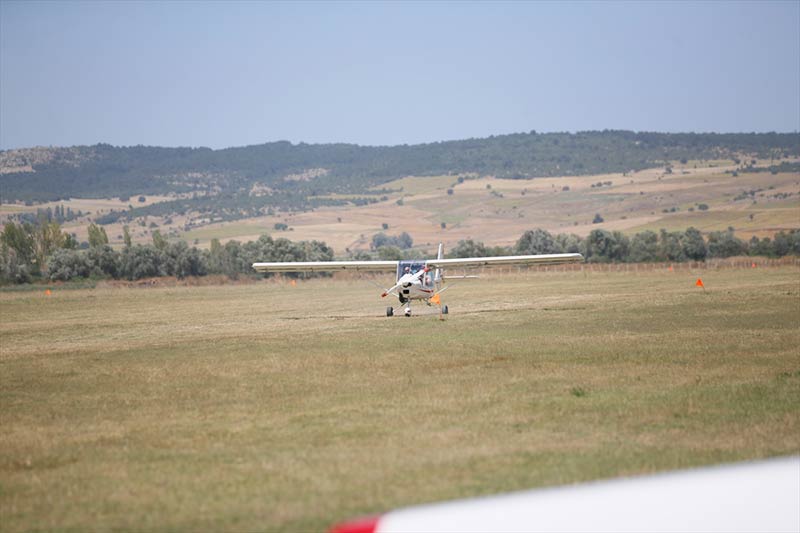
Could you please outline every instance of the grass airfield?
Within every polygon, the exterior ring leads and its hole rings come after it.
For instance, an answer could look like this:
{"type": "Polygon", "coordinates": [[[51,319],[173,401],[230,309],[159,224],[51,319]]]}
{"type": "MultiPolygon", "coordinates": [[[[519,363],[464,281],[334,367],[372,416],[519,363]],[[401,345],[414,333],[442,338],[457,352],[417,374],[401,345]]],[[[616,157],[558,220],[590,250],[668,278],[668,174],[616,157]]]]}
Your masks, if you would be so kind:
{"type": "Polygon", "coordinates": [[[418,305],[412,318],[382,316],[386,305],[370,282],[351,278],[196,287],[118,288],[14,292],[0,292],[0,529],[7,531],[52,529],[221,530],[322,530],[343,519],[417,503],[800,452],[800,271],[795,265],[771,268],[632,272],[529,272],[485,275],[483,280],[458,282],[442,296],[452,313],[442,322],[435,311],[418,305]],[[696,277],[702,277],[707,290],[695,287],[696,277]]]}

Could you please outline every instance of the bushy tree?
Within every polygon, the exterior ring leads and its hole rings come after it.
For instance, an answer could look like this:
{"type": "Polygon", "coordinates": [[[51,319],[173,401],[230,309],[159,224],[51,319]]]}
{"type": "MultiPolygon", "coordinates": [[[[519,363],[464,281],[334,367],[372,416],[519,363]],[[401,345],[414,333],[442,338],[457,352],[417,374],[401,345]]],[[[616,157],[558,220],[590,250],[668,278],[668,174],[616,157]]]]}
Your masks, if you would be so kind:
{"type": "Polygon", "coordinates": [[[104,228],[95,224],[96,223],[91,223],[88,228],[88,235],[89,243],[90,247],[101,246],[105,245],[109,243],[108,237],[104,228]]]}
{"type": "Polygon", "coordinates": [[[64,241],[62,247],[66,249],[77,249],[79,246],[76,236],[74,234],[70,234],[64,233],[64,241]]]}
{"type": "Polygon", "coordinates": [[[0,283],[27,283],[31,281],[31,272],[28,264],[21,262],[15,250],[9,247],[4,243],[0,242],[0,283]]]}
{"type": "Polygon", "coordinates": [[[368,261],[373,260],[373,259],[372,255],[367,252],[363,251],[356,251],[355,253],[351,254],[351,255],[350,259],[354,261],[368,261]]]}
{"type": "Polygon", "coordinates": [[[37,218],[33,224],[28,222],[17,224],[13,222],[8,222],[3,226],[3,230],[0,234],[0,243],[9,249],[14,251],[14,258],[13,263],[19,267],[25,265],[24,272],[30,274],[38,274],[47,270],[47,262],[50,255],[57,249],[64,247],[74,247],[76,241],[69,235],[62,232],[58,222],[47,220],[46,216],[42,215],[37,218]]]}
{"type": "Polygon", "coordinates": [[[46,271],[48,257],[57,249],[63,247],[65,240],[65,234],[61,232],[60,225],[56,222],[48,222],[41,220],[34,233],[34,250],[38,267],[42,272],[46,271]]]}
{"type": "Polygon", "coordinates": [[[555,241],[560,250],[564,253],[582,253],[584,248],[583,239],[577,235],[571,234],[557,234],[555,237],[555,241]]]}
{"type": "Polygon", "coordinates": [[[55,251],[48,264],[47,275],[48,279],[55,281],[68,281],[74,278],[88,278],[91,274],[91,266],[86,255],[86,253],[78,250],[61,249],[55,251]]]}
{"type": "Polygon", "coordinates": [[[787,233],[782,231],[774,235],[773,246],[776,255],[780,257],[790,254],[800,255],[800,230],[793,230],[787,233]]]}
{"type": "Polygon", "coordinates": [[[165,237],[161,234],[160,230],[154,230],[152,233],[152,238],[153,244],[155,248],[161,251],[165,251],[168,245],[168,242],[165,237]]]}
{"type": "Polygon", "coordinates": [[[515,252],[520,255],[548,254],[561,253],[563,249],[548,231],[540,229],[526,231],[519,239],[514,248],[515,252]]]}
{"type": "Polygon", "coordinates": [[[121,258],[121,267],[120,271],[121,277],[130,280],[136,280],[144,278],[163,276],[167,275],[162,266],[162,255],[158,249],[151,245],[137,245],[123,251],[121,258]]]}
{"type": "MultiPolygon", "coordinates": [[[[211,270],[212,272],[224,274],[232,279],[237,279],[242,273],[249,273],[252,271],[250,259],[253,255],[247,253],[243,245],[237,241],[233,240],[225,243],[225,245],[220,247],[217,252],[212,250],[213,263],[218,270],[211,270]]],[[[258,261],[265,261],[270,260],[258,258],[258,261]]]]}
{"type": "Polygon", "coordinates": [[[383,246],[378,249],[378,256],[380,260],[391,261],[398,261],[403,259],[403,255],[402,251],[398,248],[393,246],[383,246]]]}
{"type": "MultiPolygon", "coordinates": [[[[334,250],[321,241],[311,240],[313,241],[302,241],[302,245],[305,253],[304,261],[331,261],[334,257],[334,250]]],[[[410,247],[410,241],[408,246],[410,247]]]]}
{"type": "Polygon", "coordinates": [[[658,250],[658,258],[663,261],[674,261],[678,262],[686,259],[683,253],[683,249],[681,241],[682,237],[682,234],[678,232],[669,232],[662,228],[659,235],[658,250]]]}
{"type": "Polygon", "coordinates": [[[490,255],[490,253],[486,246],[482,242],[469,239],[470,240],[462,240],[458,242],[456,246],[451,249],[448,254],[448,257],[455,258],[480,257],[486,257],[490,255]]]}
{"type": "Polygon", "coordinates": [[[17,224],[13,222],[7,222],[3,227],[2,235],[0,233],[0,243],[14,251],[15,255],[15,261],[19,264],[29,264],[34,258],[34,227],[30,224],[17,224]]]}
{"type": "Polygon", "coordinates": [[[599,229],[591,231],[585,242],[585,251],[584,255],[589,262],[617,262],[627,260],[630,244],[628,238],[618,231],[611,232],[599,229]]]}
{"type": "Polygon", "coordinates": [[[747,254],[747,248],[746,244],[735,236],[733,231],[729,229],[726,231],[717,231],[709,233],[708,238],[708,256],[712,257],[721,258],[743,255],[747,254]]]}
{"type": "Polygon", "coordinates": [[[658,235],[654,232],[649,230],[635,234],[630,243],[630,252],[628,260],[632,262],[650,262],[657,261],[659,256],[658,235]]]}
{"type": "Polygon", "coordinates": [[[163,263],[164,269],[168,275],[173,275],[180,279],[190,276],[203,276],[207,274],[207,265],[204,261],[199,251],[195,247],[189,248],[186,242],[182,241],[168,244],[163,251],[165,256],[163,263]]]}
{"type": "Polygon", "coordinates": [[[377,234],[373,235],[370,246],[370,250],[376,250],[383,246],[387,246],[389,241],[389,236],[382,232],[377,234]]]}
{"type": "Polygon", "coordinates": [[[404,232],[399,235],[395,236],[386,235],[385,233],[379,233],[374,235],[371,242],[370,247],[372,250],[376,250],[384,246],[391,246],[396,247],[402,250],[407,250],[413,246],[413,238],[406,232],[404,232]]]}
{"type": "Polygon", "coordinates": [[[217,238],[213,238],[210,243],[210,247],[207,253],[207,266],[209,273],[218,274],[223,272],[223,263],[225,255],[221,242],[217,238]]]}
{"type": "Polygon", "coordinates": [[[699,230],[693,227],[689,227],[684,233],[681,243],[683,256],[690,260],[697,261],[704,261],[707,255],[707,249],[705,241],[699,230]]]}
{"type": "Polygon", "coordinates": [[[91,270],[91,275],[111,277],[116,279],[120,277],[121,267],[121,255],[108,245],[103,245],[90,248],[84,252],[88,260],[91,270]]]}
{"type": "Polygon", "coordinates": [[[748,243],[748,253],[752,256],[761,256],[774,257],[776,254],[771,240],[768,236],[760,240],[757,236],[753,236],[748,243]]]}

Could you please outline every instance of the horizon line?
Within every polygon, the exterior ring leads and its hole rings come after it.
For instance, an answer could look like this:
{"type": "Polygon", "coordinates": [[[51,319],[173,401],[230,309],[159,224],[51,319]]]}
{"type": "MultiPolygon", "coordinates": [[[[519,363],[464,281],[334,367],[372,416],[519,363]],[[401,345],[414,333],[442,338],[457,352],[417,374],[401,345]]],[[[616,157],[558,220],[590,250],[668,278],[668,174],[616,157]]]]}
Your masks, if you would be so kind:
{"type": "Polygon", "coordinates": [[[517,135],[575,135],[591,133],[612,133],[619,132],[639,134],[680,135],[799,135],[800,130],[788,131],[702,131],[670,131],[611,129],[606,128],[601,130],[549,131],[544,132],[535,130],[523,131],[488,135],[483,137],[469,137],[416,143],[388,144],[363,144],[341,141],[309,143],[301,140],[296,142],[285,139],[274,140],[251,144],[233,145],[217,148],[205,146],[139,144],[117,145],[101,141],[91,144],[53,145],[42,145],[24,146],[9,148],[0,148],[0,152],[7,152],[18,150],[75,148],[103,146],[109,146],[113,148],[135,148],[133,147],[202,150],[220,151],[224,150],[287,143],[292,146],[299,146],[303,145],[316,146],[344,145],[365,148],[390,148],[419,146],[476,140],[486,140],[498,137],[505,137],[517,135]]]}

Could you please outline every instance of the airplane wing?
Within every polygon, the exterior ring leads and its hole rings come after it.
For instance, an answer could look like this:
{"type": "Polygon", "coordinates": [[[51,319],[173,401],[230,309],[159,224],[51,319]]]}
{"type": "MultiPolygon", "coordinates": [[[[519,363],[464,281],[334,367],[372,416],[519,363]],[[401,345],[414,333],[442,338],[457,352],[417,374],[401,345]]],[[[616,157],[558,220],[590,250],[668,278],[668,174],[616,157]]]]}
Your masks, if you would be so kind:
{"type": "MultiPolygon", "coordinates": [[[[542,265],[547,265],[578,262],[583,261],[583,256],[578,253],[556,254],[486,257],[446,259],[436,259],[426,260],[428,268],[465,267],[500,266],[517,266],[537,264],[542,265]]],[[[259,272],[329,272],[349,270],[362,271],[373,271],[396,272],[398,261],[317,261],[315,262],[273,262],[253,263],[252,267],[259,272]]]]}
{"type": "Polygon", "coordinates": [[[388,533],[482,532],[491,531],[514,532],[589,532],[630,531],[655,532],[800,531],[800,455],[752,462],[708,467],[627,478],[605,480],[422,505],[395,510],[385,514],[342,523],[330,528],[328,533],[388,533]]]}
{"type": "Polygon", "coordinates": [[[425,262],[429,268],[467,267],[500,266],[544,265],[546,265],[580,262],[584,259],[582,255],[578,253],[569,253],[565,254],[556,254],[509,256],[445,259],[432,259],[425,262]]]}
{"type": "Polygon", "coordinates": [[[396,272],[398,261],[316,261],[314,262],[273,262],[253,263],[252,267],[259,272],[328,272],[349,270],[362,271],[375,271],[396,272]]]}

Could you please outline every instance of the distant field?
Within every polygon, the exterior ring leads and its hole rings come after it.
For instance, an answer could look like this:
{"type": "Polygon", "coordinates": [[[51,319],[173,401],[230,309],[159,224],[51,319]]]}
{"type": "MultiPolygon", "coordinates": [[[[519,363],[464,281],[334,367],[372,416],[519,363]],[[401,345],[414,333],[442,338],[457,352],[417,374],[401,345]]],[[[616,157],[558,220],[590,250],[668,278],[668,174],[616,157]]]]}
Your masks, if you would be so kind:
{"type": "Polygon", "coordinates": [[[407,231],[421,247],[432,250],[439,241],[452,248],[461,239],[476,239],[494,245],[512,245],[524,231],[539,227],[555,233],[564,232],[585,236],[593,229],[619,230],[631,234],[647,229],[684,230],[692,224],[706,232],[734,227],[741,238],[771,236],[778,231],[800,228],[800,174],[742,173],[735,177],[723,171],[734,169],[731,161],[691,162],[674,166],[671,175],[661,169],[652,169],[625,176],[621,174],[524,180],[469,179],[457,184],[457,176],[407,177],[381,186],[394,191],[385,202],[359,207],[318,209],[312,212],[252,219],[243,225],[236,223],[214,224],[183,234],[190,243],[197,239],[200,246],[207,246],[211,238],[248,240],[258,236],[258,229],[295,240],[310,239],[324,240],[341,256],[348,250],[367,249],[372,236],[388,223],[390,235],[407,231]],[[270,231],[276,222],[286,222],[294,229],[290,234],[270,231]],[[762,189],[751,199],[733,201],[741,192],[762,189]],[[710,206],[708,211],[699,211],[696,206],[702,202],[710,206]],[[600,225],[592,222],[598,213],[605,219],[600,225]],[[787,198],[777,198],[776,194],[792,194],[787,198]],[[603,187],[591,187],[601,182],[603,187]]]}
{"type": "Polygon", "coordinates": [[[677,213],[661,220],[635,227],[634,231],[652,230],[657,232],[662,228],[671,231],[682,230],[692,225],[704,232],[715,231],[723,231],[730,227],[734,227],[738,236],[746,239],[754,234],[771,237],[775,233],[782,229],[786,229],[789,221],[793,220],[800,215],[800,208],[785,201],[784,207],[774,206],[767,206],[760,208],[746,205],[739,209],[723,209],[705,212],[687,212],[677,213]]]}
{"type": "MultiPolygon", "coordinates": [[[[86,199],[74,198],[66,201],[52,202],[36,205],[27,206],[20,204],[0,204],[0,224],[4,223],[10,215],[22,213],[36,213],[38,209],[53,209],[57,206],[72,209],[74,213],[82,212],[85,216],[65,224],[63,229],[76,235],[79,241],[88,241],[88,226],[96,217],[113,210],[119,211],[124,210],[131,206],[139,207],[167,201],[174,200],[173,196],[146,195],[144,202],[138,202],[138,196],[134,196],[125,201],[118,198],[86,199]]],[[[143,228],[134,222],[129,225],[136,242],[151,242],[151,228],[143,228]]],[[[122,224],[112,224],[104,227],[112,244],[122,244],[122,224]]],[[[161,228],[162,233],[166,234],[169,228],[161,228]]],[[[174,217],[177,222],[183,217],[174,217]]],[[[158,220],[163,223],[163,218],[158,220]]]]}
{"type": "MultiPolygon", "coordinates": [[[[692,225],[705,232],[734,228],[740,238],[772,236],[778,231],[800,228],[800,173],[742,173],[733,177],[733,161],[721,161],[674,164],[670,174],[663,168],[645,170],[627,175],[570,176],[524,180],[504,180],[487,177],[459,182],[456,176],[407,177],[384,184],[379,188],[395,191],[385,194],[387,200],[364,206],[330,207],[302,213],[285,213],[230,222],[204,223],[187,231],[182,228],[193,216],[173,216],[169,226],[165,217],[153,217],[130,224],[135,242],[150,242],[155,229],[173,239],[183,239],[202,248],[209,246],[212,239],[248,241],[265,234],[294,240],[313,239],[325,241],[341,257],[349,251],[367,250],[374,234],[384,231],[390,234],[409,233],[417,246],[430,252],[442,241],[448,249],[464,239],[475,239],[490,245],[511,245],[528,229],[542,228],[554,233],[574,233],[585,237],[594,229],[618,230],[630,235],[643,230],[683,230],[692,225]],[[286,223],[292,231],[280,232],[274,229],[275,223],[286,223]],[[600,214],[605,222],[593,224],[595,214],[600,214]],[[699,204],[706,204],[710,209],[701,212],[699,204]],[[752,190],[753,196],[741,196],[752,190]]],[[[117,200],[72,200],[67,206],[93,212],[127,206],[117,200]]],[[[122,246],[122,223],[106,227],[112,245],[122,246]]],[[[86,240],[87,219],[65,225],[65,229],[86,240]]],[[[20,210],[20,206],[0,206],[0,215],[20,210]]],[[[160,200],[148,196],[148,202],[160,200]]]]}
{"type": "Polygon", "coordinates": [[[279,280],[240,285],[140,289],[103,287],[91,290],[0,291],[0,413],[0,522],[2,530],[320,530],[345,518],[423,502],[794,453],[800,451],[800,270],[795,266],[763,268],[634,272],[529,272],[455,284],[445,295],[452,314],[441,322],[433,309],[417,307],[418,316],[384,318],[384,302],[370,283],[352,278],[303,280],[294,287],[279,280]],[[701,275],[707,290],[694,286],[701,275]]]}
{"type": "Polygon", "coordinates": [[[164,196],[148,195],[143,202],[139,202],[136,196],[124,201],[117,198],[93,199],[78,199],[76,198],[64,201],[52,202],[29,206],[18,204],[4,204],[0,205],[0,214],[23,211],[34,212],[38,209],[46,209],[49,207],[53,208],[59,205],[70,208],[74,211],[81,211],[87,213],[95,214],[99,212],[106,212],[110,210],[119,210],[127,208],[130,205],[137,207],[148,205],[165,201],[174,200],[173,196],[164,196]]]}

